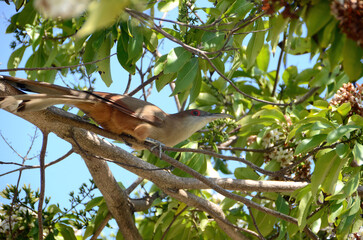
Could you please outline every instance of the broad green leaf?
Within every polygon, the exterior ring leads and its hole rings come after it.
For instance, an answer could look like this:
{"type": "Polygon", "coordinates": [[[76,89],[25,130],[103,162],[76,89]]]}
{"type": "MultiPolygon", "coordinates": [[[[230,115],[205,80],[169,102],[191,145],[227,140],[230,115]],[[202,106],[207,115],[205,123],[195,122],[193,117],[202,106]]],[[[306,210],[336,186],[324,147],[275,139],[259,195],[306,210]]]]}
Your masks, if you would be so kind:
{"type": "Polygon", "coordinates": [[[177,78],[175,84],[175,88],[173,92],[173,95],[183,92],[191,88],[199,70],[198,65],[198,60],[197,58],[193,58],[187,63],[186,63],[178,73],[177,78]]]}
{"type": "Polygon", "coordinates": [[[350,120],[354,122],[357,126],[363,127],[363,117],[362,117],[359,115],[354,115],[350,117],[350,120]]]}
{"type": "Polygon", "coordinates": [[[295,150],[294,155],[297,155],[301,153],[306,153],[318,146],[326,139],[327,135],[325,134],[320,134],[312,137],[313,138],[303,139],[298,145],[295,150]]]}
{"type": "Polygon", "coordinates": [[[187,62],[191,62],[191,59],[190,61],[192,54],[188,51],[186,50],[182,47],[178,47],[172,49],[167,56],[167,62],[164,69],[164,73],[166,74],[170,73],[179,72],[187,62]]]}
{"type": "Polygon", "coordinates": [[[221,49],[225,43],[226,39],[225,38],[225,33],[219,32],[213,32],[207,31],[203,34],[202,38],[203,50],[210,51],[216,51],[221,49]]]}
{"type": "Polygon", "coordinates": [[[298,224],[300,231],[302,231],[306,225],[306,223],[307,217],[310,212],[310,207],[313,199],[312,198],[312,192],[310,191],[308,191],[303,197],[300,202],[299,204],[298,211],[298,224]]]}
{"type": "Polygon", "coordinates": [[[271,43],[272,52],[275,53],[276,47],[279,40],[279,37],[282,32],[284,32],[286,27],[289,20],[289,18],[286,18],[281,14],[278,15],[270,18],[270,27],[269,34],[267,38],[267,40],[271,42],[270,45],[271,43]]]}
{"type": "Polygon", "coordinates": [[[342,115],[343,117],[347,115],[350,111],[351,110],[351,106],[350,102],[345,102],[347,103],[344,103],[340,106],[337,108],[338,113],[342,115]]]}
{"type": "Polygon", "coordinates": [[[327,53],[330,64],[330,70],[331,72],[342,59],[342,53],[345,41],[345,35],[341,33],[339,28],[336,28],[335,31],[335,35],[334,39],[332,43],[332,46],[328,49],[327,53]]]}
{"type": "MultiPolygon", "coordinates": [[[[98,39],[100,39],[104,40],[104,34],[98,33],[94,33],[88,40],[86,44],[85,49],[83,56],[83,60],[85,63],[89,63],[94,61],[96,58],[97,50],[98,50],[100,46],[99,42],[102,42],[98,39]]],[[[94,64],[86,64],[85,67],[88,75],[92,74],[96,69],[96,65],[94,64]]]]}
{"type": "Polygon", "coordinates": [[[154,75],[157,75],[163,71],[167,61],[167,55],[163,55],[156,61],[154,69],[154,75]]]}
{"type": "Polygon", "coordinates": [[[202,78],[201,73],[199,70],[192,86],[190,94],[190,103],[193,103],[197,98],[200,92],[201,87],[202,83],[202,78]]]}
{"type": "Polygon", "coordinates": [[[358,213],[360,209],[360,197],[358,196],[354,197],[356,198],[352,198],[353,203],[350,205],[349,210],[342,215],[341,220],[337,229],[338,230],[337,233],[339,239],[347,239],[347,235],[348,235],[355,219],[358,217],[359,220],[360,218],[359,213],[358,213]]]}
{"type": "Polygon", "coordinates": [[[124,8],[129,4],[129,0],[102,0],[98,1],[93,1],[89,4],[88,8],[88,12],[89,16],[87,20],[80,30],[77,33],[76,37],[80,38],[90,34],[98,30],[109,27],[117,21],[119,17],[123,12],[124,8]]]}
{"type": "Polygon", "coordinates": [[[331,166],[330,170],[327,175],[322,184],[322,188],[324,192],[330,194],[334,194],[338,179],[339,176],[342,168],[347,161],[347,158],[345,158],[341,159],[338,155],[333,159],[331,159],[331,166]]]}
{"type": "Polygon", "coordinates": [[[263,71],[263,72],[267,72],[269,64],[270,58],[270,53],[269,48],[267,44],[265,44],[262,49],[260,53],[258,55],[256,59],[256,63],[259,69],[263,71]]]}
{"type": "Polygon", "coordinates": [[[314,171],[312,175],[311,182],[311,191],[314,197],[315,196],[316,196],[318,190],[321,184],[322,184],[329,172],[332,167],[332,165],[338,157],[335,151],[333,150],[332,150],[328,152],[321,156],[317,157],[317,160],[314,171]]]}
{"type": "Polygon", "coordinates": [[[238,18],[243,19],[243,18],[253,7],[253,6],[252,2],[245,0],[237,0],[239,1],[234,1],[234,3],[232,5],[225,13],[227,15],[238,18]]]}
{"type": "Polygon", "coordinates": [[[234,174],[237,179],[247,179],[256,180],[260,177],[259,176],[253,169],[246,167],[240,167],[235,169],[234,174]]]}
{"type": "Polygon", "coordinates": [[[360,127],[359,126],[351,125],[344,125],[335,129],[328,134],[327,139],[327,144],[331,144],[337,141],[343,137],[345,135],[355,130],[360,129],[360,127]]]}
{"type": "Polygon", "coordinates": [[[36,20],[37,12],[34,8],[32,3],[28,4],[25,4],[24,9],[20,12],[16,14],[13,15],[10,20],[11,23],[6,30],[6,33],[12,33],[16,30],[15,29],[20,27],[21,29],[25,27],[27,24],[32,25],[34,25],[34,23],[36,20]]]}
{"type": "Polygon", "coordinates": [[[171,73],[173,74],[163,74],[155,81],[155,85],[157,90],[158,91],[160,92],[166,84],[167,84],[171,82],[175,79],[177,75],[176,73],[171,73]]]}
{"type": "Polygon", "coordinates": [[[108,87],[111,85],[112,81],[110,66],[110,60],[109,55],[110,57],[110,51],[113,44],[111,35],[109,35],[104,41],[100,48],[97,51],[96,56],[97,60],[99,60],[103,59],[103,60],[96,63],[98,73],[99,73],[103,81],[108,87]]]}
{"type": "Polygon", "coordinates": [[[129,31],[131,35],[130,37],[129,35],[128,52],[128,59],[129,63],[130,61],[134,64],[139,60],[142,55],[143,49],[143,40],[142,29],[138,26],[133,26],[133,25],[130,21],[128,25],[129,27],[129,31]]]}
{"type": "Polygon", "coordinates": [[[340,216],[344,209],[344,208],[343,204],[335,204],[330,207],[330,213],[328,217],[328,221],[329,223],[333,223],[336,222],[336,218],[340,216]]]}
{"type": "Polygon", "coordinates": [[[344,48],[343,51],[343,67],[345,72],[349,77],[350,81],[354,81],[357,80],[362,77],[363,69],[363,64],[361,60],[363,56],[363,50],[362,48],[358,46],[356,42],[348,38],[347,38],[345,42],[344,48]]]}
{"type": "MultiPolygon", "coordinates": [[[[265,32],[256,32],[258,33],[253,33],[251,38],[249,41],[246,52],[246,57],[248,60],[247,69],[251,68],[255,63],[255,61],[264,44],[265,32]]],[[[262,30],[264,27],[263,21],[260,19],[259,19],[255,21],[256,23],[255,31],[256,30],[262,30]]]]}
{"type": "Polygon", "coordinates": [[[281,122],[286,122],[284,115],[279,108],[274,108],[270,109],[263,109],[253,115],[253,118],[271,118],[277,120],[281,122]]]}
{"type": "MultiPolygon", "coordinates": [[[[28,47],[24,45],[14,51],[10,56],[8,60],[7,67],[8,69],[17,68],[19,65],[21,61],[26,48],[28,47]]],[[[12,76],[15,76],[15,72],[10,72],[8,73],[12,76]]]]}
{"type": "Polygon", "coordinates": [[[65,240],[76,240],[76,236],[75,236],[73,228],[62,223],[57,223],[56,222],[55,227],[58,229],[65,240]]]}
{"type": "Polygon", "coordinates": [[[332,17],[332,15],[326,13],[330,13],[330,5],[329,1],[320,1],[317,5],[313,5],[308,9],[307,14],[305,19],[307,28],[308,30],[308,36],[310,37],[314,35],[328,23],[332,17]]]}
{"type": "Polygon", "coordinates": [[[133,64],[131,59],[129,58],[128,51],[128,47],[130,39],[127,28],[127,24],[125,23],[121,23],[121,32],[117,42],[117,58],[122,67],[131,74],[135,74],[135,64],[133,64]]]}
{"type": "Polygon", "coordinates": [[[349,182],[346,182],[344,186],[339,193],[331,196],[329,196],[325,199],[328,201],[334,200],[338,200],[345,199],[350,196],[357,191],[358,187],[359,187],[360,175],[359,168],[355,168],[352,173],[348,181],[349,182]]]}
{"type": "Polygon", "coordinates": [[[90,210],[94,207],[99,205],[104,199],[103,197],[96,197],[92,199],[87,203],[87,204],[85,208],[85,211],[89,211],[90,210]]]}
{"type": "Polygon", "coordinates": [[[276,210],[284,214],[289,214],[289,205],[287,201],[279,194],[277,199],[276,202],[276,210]]]}
{"type": "Polygon", "coordinates": [[[147,28],[142,28],[144,40],[145,44],[147,48],[150,52],[154,52],[157,49],[158,45],[158,41],[157,34],[149,29],[147,28]]]}
{"type": "Polygon", "coordinates": [[[354,147],[353,149],[353,153],[354,159],[360,167],[363,163],[363,145],[357,142],[354,147]]]}
{"type": "Polygon", "coordinates": [[[202,92],[198,95],[198,99],[197,97],[196,102],[197,102],[201,105],[207,105],[209,106],[214,104],[218,104],[219,102],[219,101],[216,97],[211,94],[203,92],[202,92]]]}

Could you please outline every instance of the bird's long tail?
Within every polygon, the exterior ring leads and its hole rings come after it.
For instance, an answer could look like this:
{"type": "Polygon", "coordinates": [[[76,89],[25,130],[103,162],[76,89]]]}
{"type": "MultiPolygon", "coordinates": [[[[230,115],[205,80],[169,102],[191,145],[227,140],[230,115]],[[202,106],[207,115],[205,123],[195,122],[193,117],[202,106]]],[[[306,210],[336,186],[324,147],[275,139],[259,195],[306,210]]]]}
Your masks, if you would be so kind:
{"type": "Polygon", "coordinates": [[[50,106],[60,104],[65,104],[74,105],[78,103],[94,103],[98,98],[86,92],[71,89],[60,86],[47,83],[43,82],[37,82],[29,80],[14,77],[6,76],[0,76],[0,80],[4,81],[18,89],[33,92],[41,94],[23,94],[12,96],[0,97],[0,107],[9,111],[12,112],[37,111],[42,110],[50,106]]]}

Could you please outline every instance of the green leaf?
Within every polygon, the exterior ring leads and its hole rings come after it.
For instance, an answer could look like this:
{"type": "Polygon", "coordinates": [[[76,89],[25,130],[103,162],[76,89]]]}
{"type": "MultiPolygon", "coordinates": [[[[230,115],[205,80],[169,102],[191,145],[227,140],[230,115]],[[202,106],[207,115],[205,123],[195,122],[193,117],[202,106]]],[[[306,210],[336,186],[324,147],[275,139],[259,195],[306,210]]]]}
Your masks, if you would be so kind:
{"type": "Polygon", "coordinates": [[[328,217],[328,222],[330,223],[334,223],[336,222],[336,218],[340,216],[344,209],[344,208],[343,204],[335,204],[330,207],[330,213],[328,217]]]}
{"type": "Polygon", "coordinates": [[[360,175],[359,168],[355,168],[349,178],[349,180],[344,186],[339,193],[333,195],[326,198],[327,201],[336,200],[346,199],[347,198],[357,191],[358,187],[359,187],[360,175]]]}
{"type": "Polygon", "coordinates": [[[166,74],[170,73],[179,72],[180,68],[181,70],[185,64],[190,61],[192,54],[188,51],[186,50],[182,47],[178,47],[172,49],[167,56],[167,62],[164,69],[164,73],[166,74]]]}
{"type": "Polygon", "coordinates": [[[327,135],[325,134],[320,134],[312,137],[313,138],[303,139],[298,145],[295,150],[294,155],[297,155],[301,153],[306,153],[318,146],[326,139],[327,135]]]}
{"type": "Polygon", "coordinates": [[[279,40],[279,37],[282,32],[284,32],[288,22],[289,22],[289,18],[285,18],[282,14],[278,14],[280,15],[270,18],[270,27],[269,34],[267,38],[267,41],[270,41],[271,46],[272,50],[270,50],[274,53],[275,53],[276,47],[279,40]]]}
{"type": "Polygon", "coordinates": [[[167,84],[173,81],[176,77],[177,76],[176,73],[171,73],[173,74],[163,74],[155,81],[155,85],[157,90],[158,91],[160,92],[166,84],[167,84]]]}
{"type": "Polygon", "coordinates": [[[323,182],[332,167],[332,165],[338,157],[335,151],[331,150],[323,155],[318,157],[317,158],[316,166],[312,175],[311,182],[311,191],[314,197],[315,195],[316,197],[318,189],[323,182]]]}
{"type": "Polygon", "coordinates": [[[237,0],[239,1],[234,1],[234,2],[230,8],[225,12],[225,14],[233,17],[243,19],[246,14],[253,8],[253,6],[252,2],[244,0],[237,0]]]}
{"type": "MultiPolygon", "coordinates": [[[[14,51],[10,56],[8,61],[7,66],[8,69],[17,68],[19,65],[23,57],[23,55],[27,47],[27,46],[24,45],[14,51]]],[[[15,72],[13,71],[8,73],[12,76],[15,76],[15,72]]]]}
{"type": "Polygon", "coordinates": [[[338,178],[342,168],[347,161],[347,158],[345,158],[341,159],[338,155],[333,159],[331,159],[331,165],[330,170],[327,175],[322,184],[322,188],[324,192],[329,194],[333,194],[335,193],[335,189],[338,181],[338,178]]]}
{"type": "Polygon", "coordinates": [[[343,67],[345,72],[349,77],[350,81],[354,81],[357,80],[362,77],[363,68],[363,64],[361,60],[363,56],[363,50],[362,48],[358,46],[356,42],[348,38],[347,38],[345,42],[344,48],[343,51],[343,67]]]}
{"type": "Polygon", "coordinates": [[[149,29],[147,28],[142,28],[143,34],[144,39],[143,39],[147,48],[150,52],[154,52],[157,49],[158,45],[158,41],[157,34],[149,29]]]}
{"type": "MultiPolygon", "coordinates": [[[[90,37],[86,43],[85,50],[83,56],[83,61],[86,63],[88,63],[94,61],[96,57],[96,54],[97,50],[100,46],[99,44],[98,46],[99,39],[104,39],[104,34],[99,33],[95,33],[90,37]]],[[[87,64],[85,67],[88,75],[92,74],[96,69],[96,65],[94,64],[87,64]]]]}
{"type": "Polygon", "coordinates": [[[197,97],[196,102],[199,102],[197,103],[203,106],[204,105],[209,106],[214,104],[218,104],[219,102],[219,100],[214,96],[208,93],[202,92],[198,95],[198,99],[197,97]]]}
{"type": "Polygon", "coordinates": [[[216,51],[222,48],[225,42],[225,33],[221,32],[213,32],[207,31],[203,34],[202,38],[203,50],[210,51],[216,51]]]}
{"type": "Polygon", "coordinates": [[[198,65],[198,58],[194,58],[184,65],[182,69],[178,72],[177,78],[175,82],[175,88],[173,92],[173,95],[183,92],[184,92],[191,88],[199,70],[198,65]]]}
{"type": "Polygon", "coordinates": [[[300,202],[299,204],[298,211],[298,224],[300,231],[302,231],[306,225],[306,224],[308,213],[310,213],[310,206],[312,202],[312,192],[310,191],[308,191],[303,197],[300,202]]]}
{"type": "MultiPolygon", "coordinates": [[[[251,68],[255,63],[255,61],[264,44],[265,32],[256,32],[258,33],[253,33],[251,38],[249,41],[246,52],[246,57],[248,60],[247,69],[251,68]]],[[[258,19],[257,21],[256,19],[256,25],[255,30],[260,30],[264,28],[264,25],[262,19],[258,19]]]]}
{"type": "Polygon", "coordinates": [[[330,2],[328,1],[320,1],[319,3],[310,7],[305,18],[306,24],[308,31],[308,37],[310,37],[314,35],[328,23],[332,17],[332,15],[326,13],[330,13],[330,2]]]}
{"type": "Polygon", "coordinates": [[[259,111],[253,115],[253,118],[259,118],[257,117],[264,118],[271,118],[277,120],[281,122],[286,122],[284,115],[279,108],[272,107],[274,108],[266,108],[259,111]]]}
{"type": "Polygon", "coordinates": [[[260,177],[259,176],[253,169],[246,167],[240,167],[235,169],[234,174],[237,179],[247,179],[256,180],[260,177]]]}
{"type": "Polygon", "coordinates": [[[349,125],[345,125],[337,128],[330,132],[327,137],[327,144],[331,144],[337,141],[343,137],[345,135],[355,130],[360,129],[360,127],[359,126],[349,125]]]}
{"type": "Polygon", "coordinates": [[[90,34],[96,31],[110,26],[115,23],[123,12],[125,7],[129,4],[129,0],[101,0],[99,1],[94,1],[89,4],[88,8],[88,12],[89,16],[86,21],[81,28],[77,33],[76,38],[80,38],[90,34]]]}
{"type": "Polygon", "coordinates": [[[94,207],[97,206],[103,202],[104,198],[102,197],[96,197],[92,199],[87,203],[87,204],[85,208],[85,211],[89,211],[90,210],[94,207]]]}
{"type": "Polygon", "coordinates": [[[197,98],[199,94],[201,89],[202,81],[201,71],[198,71],[196,79],[195,79],[191,89],[190,96],[190,103],[193,103],[197,98]]]}
{"type": "Polygon", "coordinates": [[[279,194],[277,199],[276,200],[276,210],[284,214],[289,214],[289,205],[287,201],[280,195],[282,194],[279,194]]]}
{"type": "Polygon", "coordinates": [[[134,64],[139,60],[142,55],[143,51],[143,40],[142,29],[138,26],[132,26],[134,25],[130,22],[128,23],[129,29],[129,33],[130,31],[131,36],[129,36],[129,41],[127,50],[128,54],[128,61],[133,63],[134,64]]]}
{"type": "Polygon", "coordinates": [[[113,44],[112,37],[110,34],[104,41],[103,43],[98,50],[96,54],[96,58],[99,60],[103,59],[103,60],[96,63],[97,69],[103,81],[106,85],[108,87],[110,86],[113,81],[112,80],[110,66],[110,60],[109,55],[110,57],[110,51],[113,44]]]}
{"type": "Polygon", "coordinates": [[[363,163],[363,145],[359,143],[356,143],[353,149],[353,153],[354,159],[360,167],[363,163]]]}
{"type": "Polygon", "coordinates": [[[363,117],[362,117],[359,115],[352,115],[350,118],[350,120],[354,122],[357,126],[363,127],[363,117]]]}
{"type": "Polygon", "coordinates": [[[265,44],[262,49],[260,53],[258,55],[256,59],[256,63],[259,69],[263,71],[263,72],[267,72],[269,64],[270,58],[270,53],[269,48],[267,44],[265,44]]]}
{"type": "Polygon", "coordinates": [[[336,27],[335,31],[335,35],[334,39],[332,43],[332,46],[328,49],[327,53],[330,64],[330,71],[332,71],[342,59],[342,53],[345,41],[345,35],[340,33],[340,29],[336,27]]]}
{"type": "Polygon", "coordinates": [[[74,232],[73,228],[64,224],[58,222],[55,226],[56,226],[56,227],[60,232],[64,239],[65,240],[77,240],[75,235],[74,232]]]}
{"type": "Polygon", "coordinates": [[[337,108],[338,113],[344,117],[345,116],[349,113],[351,109],[351,105],[350,102],[345,102],[347,103],[344,103],[340,106],[337,108]]]}
{"type": "Polygon", "coordinates": [[[135,64],[132,63],[132,60],[129,59],[128,50],[128,46],[130,39],[127,28],[127,24],[122,22],[121,27],[121,32],[117,42],[117,58],[122,67],[131,74],[135,74],[135,64]]]}

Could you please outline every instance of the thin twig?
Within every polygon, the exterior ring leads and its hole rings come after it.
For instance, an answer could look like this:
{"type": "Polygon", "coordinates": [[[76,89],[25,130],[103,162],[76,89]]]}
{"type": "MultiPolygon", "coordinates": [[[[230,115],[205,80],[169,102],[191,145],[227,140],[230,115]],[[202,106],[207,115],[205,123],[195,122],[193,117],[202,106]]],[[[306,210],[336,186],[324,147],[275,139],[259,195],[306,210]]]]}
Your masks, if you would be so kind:
{"type": "MultiPolygon", "coordinates": [[[[40,168],[40,165],[35,165],[35,166],[20,164],[11,162],[11,163],[0,162],[0,164],[10,164],[19,165],[23,167],[1,174],[0,173],[0,177],[14,172],[21,171],[25,170],[30,169],[40,168]]],[[[71,149],[64,155],[56,160],[49,163],[45,164],[45,168],[46,168],[55,164],[63,160],[69,156],[74,152],[73,149],[71,149]]]]}
{"type": "Polygon", "coordinates": [[[161,240],[163,240],[165,238],[171,227],[178,217],[186,210],[188,206],[186,206],[176,214],[174,216],[172,220],[165,231],[164,232],[161,238],[161,240]]]}
{"type": "Polygon", "coordinates": [[[265,240],[265,239],[262,234],[259,228],[255,219],[251,208],[249,207],[247,207],[249,212],[254,225],[259,235],[259,238],[263,240],[265,240]]]}
{"type": "Polygon", "coordinates": [[[38,224],[39,228],[38,233],[38,239],[41,240],[43,239],[43,221],[42,210],[44,201],[45,191],[45,159],[46,151],[48,140],[48,132],[42,131],[43,135],[43,139],[41,151],[40,156],[40,192],[38,204],[38,224]]]}
{"type": "Polygon", "coordinates": [[[142,89],[146,86],[154,81],[159,78],[162,74],[162,72],[157,75],[153,76],[146,81],[144,82],[139,86],[129,93],[126,95],[132,96],[142,89]]]}
{"type": "Polygon", "coordinates": [[[98,62],[103,61],[117,54],[118,53],[114,53],[101,59],[85,63],[75,65],[56,67],[46,67],[28,68],[22,68],[4,69],[0,69],[0,72],[20,71],[31,71],[48,70],[60,70],[65,69],[74,68],[87,65],[93,64],[98,62]]]}
{"type": "Polygon", "coordinates": [[[278,62],[276,73],[273,89],[271,95],[273,97],[274,97],[276,90],[278,82],[280,69],[282,61],[283,54],[285,49],[286,36],[286,32],[284,32],[283,39],[282,43],[281,50],[279,57],[278,62]]]}

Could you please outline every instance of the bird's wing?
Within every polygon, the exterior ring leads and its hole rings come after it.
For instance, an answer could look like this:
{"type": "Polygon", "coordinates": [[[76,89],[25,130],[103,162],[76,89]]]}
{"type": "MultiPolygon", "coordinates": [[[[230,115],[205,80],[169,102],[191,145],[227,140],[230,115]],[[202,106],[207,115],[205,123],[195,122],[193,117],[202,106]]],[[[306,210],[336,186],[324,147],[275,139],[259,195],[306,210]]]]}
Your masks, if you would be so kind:
{"type": "Polygon", "coordinates": [[[124,95],[115,94],[103,92],[92,92],[91,95],[98,97],[120,111],[124,112],[124,113],[156,126],[162,125],[166,117],[166,113],[156,106],[150,103],[130,96],[124,95]]]}

